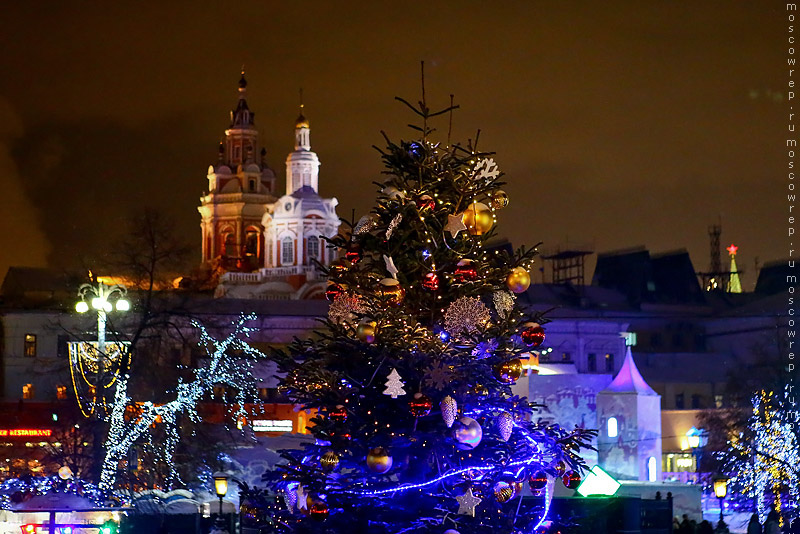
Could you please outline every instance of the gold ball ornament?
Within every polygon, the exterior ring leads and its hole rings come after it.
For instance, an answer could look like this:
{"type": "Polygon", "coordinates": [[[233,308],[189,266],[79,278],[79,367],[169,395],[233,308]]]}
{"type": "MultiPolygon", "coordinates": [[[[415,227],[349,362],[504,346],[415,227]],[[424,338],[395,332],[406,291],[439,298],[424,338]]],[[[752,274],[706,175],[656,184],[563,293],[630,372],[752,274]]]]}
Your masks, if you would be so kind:
{"type": "Polygon", "coordinates": [[[365,343],[370,344],[374,343],[376,337],[377,323],[374,321],[362,321],[358,326],[356,331],[356,335],[359,340],[365,343]]]}
{"type": "Polygon", "coordinates": [[[516,267],[508,274],[506,281],[506,285],[508,289],[515,293],[521,293],[525,291],[529,288],[531,281],[529,273],[522,267],[516,267]]]}
{"type": "Polygon", "coordinates": [[[390,305],[399,305],[403,302],[405,295],[405,291],[397,280],[390,278],[384,278],[379,283],[377,287],[377,293],[384,301],[390,305]]]}
{"type": "Polygon", "coordinates": [[[338,455],[335,451],[329,450],[322,455],[320,459],[320,464],[324,471],[331,471],[337,467],[340,460],[338,455]]]}
{"type": "Polygon", "coordinates": [[[514,489],[510,484],[506,482],[500,481],[495,484],[493,490],[494,496],[496,500],[500,503],[504,503],[510,500],[514,495],[514,489]]]}
{"type": "Polygon", "coordinates": [[[348,260],[344,258],[340,258],[332,261],[329,267],[329,277],[335,277],[341,275],[352,267],[352,263],[348,260]]]}
{"type": "Polygon", "coordinates": [[[393,460],[386,449],[383,447],[376,447],[370,450],[366,458],[366,462],[370,470],[377,473],[382,474],[386,473],[392,468],[393,460]]]}
{"type": "Polygon", "coordinates": [[[498,191],[493,192],[491,198],[490,203],[492,207],[496,210],[502,209],[508,206],[509,202],[509,198],[505,191],[501,190],[496,190],[498,191]]]}
{"type": "Polygon", "coordinates": [[[494,224],[494,218],[491,209],[483,203],[477,202],[467,207],[462,216],[462,221],[471,235],[482,235],[490,231],[494,224]]]}
{"type": "Polygon", "coordinates": [[[516,382],[521,376],[523,368],[521,360],[517,358],[497,364],[494,369],[496,378],[503,383],[511,384],[516,382]]]}

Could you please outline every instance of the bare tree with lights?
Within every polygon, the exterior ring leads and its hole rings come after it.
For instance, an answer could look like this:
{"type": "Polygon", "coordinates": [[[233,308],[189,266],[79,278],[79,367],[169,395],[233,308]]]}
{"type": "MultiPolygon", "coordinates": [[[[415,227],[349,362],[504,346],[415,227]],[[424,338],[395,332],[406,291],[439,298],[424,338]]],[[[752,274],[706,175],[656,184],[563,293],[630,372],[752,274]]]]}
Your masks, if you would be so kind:
{"type": "Polygon", "coordinates": [[[380,153],[386,168],[374,210],[329,243],[345,253],[330,266],[327,296],[331,303],[326,332],[311,340],[298,341],[276,357],[285,376],[281,390],[303,408],[319,410],[309,429],[317,440],[300,452],[285,451],[287,464],[266,478],[283,497],[285,506],[268,510],[274,523],[284,532],[453,532],[534,532],[546,516],[555,481],[576,487],[583,464],[576,451],[587,445],[594,432],[537,422],[535,406],[510,392],[532,350],[544,341],[543,318],[524,311],[514,297],[528,288],[535,250],[522,248],[513,253],[487,248],[487,241],[494,235],[497,215],[509,202],[493,154],[477,150],[477,139],[464,145],[434,142],[430,119],[453,112],[455,105],[434,113],[424,99],[415,106],[401,99],[421,120],[419,141],[390,142],[380,153]],[[523,503],[522,494],[526,480],[537,498],[523,503]]]}

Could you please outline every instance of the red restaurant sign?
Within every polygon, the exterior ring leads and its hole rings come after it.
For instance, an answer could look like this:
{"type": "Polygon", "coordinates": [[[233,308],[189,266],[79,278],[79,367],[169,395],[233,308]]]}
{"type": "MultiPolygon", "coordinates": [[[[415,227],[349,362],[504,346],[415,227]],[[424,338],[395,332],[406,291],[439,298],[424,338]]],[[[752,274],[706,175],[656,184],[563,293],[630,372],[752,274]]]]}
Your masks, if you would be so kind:
{"type": "Polygon", "coordinates": [[[0,437],[48,437],[52,436],[52,429],[0,429],[0,437]]]}

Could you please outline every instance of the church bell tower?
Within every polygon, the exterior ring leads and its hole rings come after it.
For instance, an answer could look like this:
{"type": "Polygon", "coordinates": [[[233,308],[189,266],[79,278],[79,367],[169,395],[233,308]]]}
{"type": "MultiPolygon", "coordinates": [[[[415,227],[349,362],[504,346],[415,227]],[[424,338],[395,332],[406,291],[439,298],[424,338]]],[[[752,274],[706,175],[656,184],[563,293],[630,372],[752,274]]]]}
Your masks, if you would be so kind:
{"type": "Polygon", "coordinates": [[[259,147],[258,133],[254,121],[254,113],[249,109],[246,98],[247,82],[243,70],[238,88],[238,100],[235,108],[231,113],[231,122],[220,145],[217,163],[208,167],[208,190],[200,199],[198,210],[201,216],[202,248],[202,263],[219,262],[223,270],[252,271],[263,266],[265,257],[263,219],[267,205],[275,201],[275,175],[266,162],[266,150],[259,147]]]}

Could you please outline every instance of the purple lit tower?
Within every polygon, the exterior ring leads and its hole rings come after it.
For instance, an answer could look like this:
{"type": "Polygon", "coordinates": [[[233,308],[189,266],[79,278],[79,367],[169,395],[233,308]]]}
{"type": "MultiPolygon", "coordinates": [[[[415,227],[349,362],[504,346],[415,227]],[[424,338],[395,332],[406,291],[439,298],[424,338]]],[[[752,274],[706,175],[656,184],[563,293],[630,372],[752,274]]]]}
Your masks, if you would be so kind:
{"type": "Polygon", "coordinates": [[[598,393],[596,398],[599,433],[597,440],[599,465],[613,476],[622,480],[661,481],[661,428],[660,397],[643,379],[636,366],[629,346],[621,370],[607,387],[598,393]]]}

